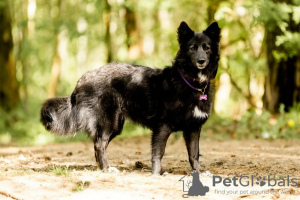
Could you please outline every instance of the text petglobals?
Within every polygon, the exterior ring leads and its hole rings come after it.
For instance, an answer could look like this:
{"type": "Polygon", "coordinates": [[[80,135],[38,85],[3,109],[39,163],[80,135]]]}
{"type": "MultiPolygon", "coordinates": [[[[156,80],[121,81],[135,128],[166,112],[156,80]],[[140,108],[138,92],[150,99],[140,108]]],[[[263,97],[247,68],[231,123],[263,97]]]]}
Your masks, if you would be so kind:
{"type": "Polygon", "coordinates": [[[287,186],[291,186],[295,187],[299,184],[297,183],[298,179],[296,178],[291,178],[291,180],[288,174],[285,180],[284,178],[274,179],[276,178],[271,178],[269,174],[267,178],[263,177],[264,178],[261,177],[257,178],[252,175],[250,176],[242,176],[238,178],[234,176],[235,177],[229,178],[224,178],[224,179],[220,176],[213,176],[213,186],[215,186],[218,184],[222,184],[227,187],[233,186],[238,187],[239,185],[244,187],[257,185],[260,186],[267,186],[271,187],[276,186],[284,187],[287,186]]]}

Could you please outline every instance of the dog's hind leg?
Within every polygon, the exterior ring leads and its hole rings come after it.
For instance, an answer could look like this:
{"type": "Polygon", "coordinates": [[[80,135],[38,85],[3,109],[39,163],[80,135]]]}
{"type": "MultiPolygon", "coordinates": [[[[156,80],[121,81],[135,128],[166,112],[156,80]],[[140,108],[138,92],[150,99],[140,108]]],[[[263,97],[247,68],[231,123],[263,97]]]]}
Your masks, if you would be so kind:
{"type": "Polygon", "coordinates": [[[106,171],[110,168],[107,157],[106,150],[110,141],[116,136],[119,135],[123,127],[124,122],[124,118],[120,115],[118,118],[118,122],[117,123],[113,123],[113,120],[111,123],[116,125],[115,129],[111,129],[112,126],[107,126],[111,128],[107,128],[103,130],[100,129],[102,128],[98,128],[99,133],[96,136],[93,141],[94,141],[94,146],[96,162],[97,162],[101,170],[106,171]]]}
{"type": "Polygon", "coordinates": [[[109,137],[107,137],[107,134],[103,133],[102,132],[102,136],[94,138],[94,143],[95,157],[98,164],[101,170],[102,170],[106,171],[109,167],[109,165],[106,153],[106,149],[108,145],[109,137]]]}
{"type": "Polygon", "coordinates": [[[93,139],[94,143],[95,157],[98,164],[101,170],[107,171],[110,168],[107,157],[106,150],[110,141],[116,136],[120,134],[124,124],[124,117],[121,111],[121,106],[113,96],[108,95],[101,98],[100,106],[97,111],[98,115],[97,126],[97,132],[93,139]]]}
{"type": "Polygon", "coordinates": [[[201,166],[200,168],[199,159],[199,147],[200,131],[194,131],[192,132],[188,131],[184,131],[183,134],[185,141],[189,157],[189,161],[191,166],[193,170],[196,170],[200,175],[201,166]]]}
{"type": "Polygon", "coordinates": [[[161,160],[164,154],[167,141],[172,131],[166,126],[164,126],[155,131],[153,131],[152,138],[152,174],[156,175],[160,175],[159,174],[161,170],[161,160]]]}

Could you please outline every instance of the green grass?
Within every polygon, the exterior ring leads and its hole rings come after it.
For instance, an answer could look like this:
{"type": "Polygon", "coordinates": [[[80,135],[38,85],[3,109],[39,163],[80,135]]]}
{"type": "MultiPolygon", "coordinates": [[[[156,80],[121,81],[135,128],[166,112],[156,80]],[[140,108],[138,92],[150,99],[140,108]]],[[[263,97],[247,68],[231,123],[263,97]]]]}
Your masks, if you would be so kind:
{"type": "Polygon", "coordinates": [[[89,187],[91,183],[88,181],[79,181],[81,182],[77,182],[76,185],[72,190],[72,191],[77,192],[82,191],[88,187],[89,187]]]}
{"type": "Polygon", "coordinates": [[[58,176],[69,176],[70,174],[68,168],[69,167],[61,167],[53,166],[51,167],[53,168],[48,171],[58,176]]]}

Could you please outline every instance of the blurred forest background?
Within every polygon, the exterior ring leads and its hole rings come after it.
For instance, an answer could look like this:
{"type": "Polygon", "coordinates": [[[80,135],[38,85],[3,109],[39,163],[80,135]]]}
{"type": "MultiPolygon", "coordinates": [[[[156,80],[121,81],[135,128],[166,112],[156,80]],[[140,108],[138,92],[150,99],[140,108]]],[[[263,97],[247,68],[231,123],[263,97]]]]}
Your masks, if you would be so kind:
{"type": "MultiPolygon", "coordinates": [[[[0,0],[0,140],[0,144],[34,145],[60,141],[86,139],[82,134],[75,138],[58,138],[47,132],[39,122],[39,110],[42,103],[46,98],[56,96],[69,96],[73,90],[77,81],[86,71],[94,69],[113,61],[133,63],[160,68],[170,65],[178,49],[176,30],[181,21],[186,21],[196,32],[202,32],[212,21],[217,21],[222,29],[221,50],[221,58],[216,83],[216,89],[213,115],[203,128],[202,137],[214,139],[238,138],[262,138],[266,139],[287,138],[300,138],[300,0],[187,0],[183,1],[173,0],[69,0],[0,0]]],[[[127,123],[121,137],[149,134],[149,130],[127,123]]]]}

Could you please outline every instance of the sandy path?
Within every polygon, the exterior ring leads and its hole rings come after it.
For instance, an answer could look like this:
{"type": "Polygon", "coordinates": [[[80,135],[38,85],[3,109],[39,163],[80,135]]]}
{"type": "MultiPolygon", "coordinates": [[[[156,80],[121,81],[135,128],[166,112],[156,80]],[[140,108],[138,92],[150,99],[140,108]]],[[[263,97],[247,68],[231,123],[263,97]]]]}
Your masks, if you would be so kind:
{"type": "MultiPolygon", "coordinates": [[[[39,199],[143,199],[183,199],[182,195],[188,193],[183,191],[183,182],[178,180],[190,171],[187,154],[182,138],[178,140],[170,138],[167,145],[166,153],[163,159],[163,168],[168,174],[157,177],[151,177],[150,150],[150,137],[140,137],[131,139],[114,140],[108,148],[108,155],[111,166],[117,167],[121,173],[103,173],[98,170],[94,158],[94,152],[92,143],[79,143],[57,144],[35,147],[10,147],[0,148],[0,199],[22,199],[26,200],[39,199]]],[[[200,198],[202,199],[255,199],[259,198],[272,199],[295,199],[300,198],[300,141],[284,140],[270,141],[254,140],[237,141],[201,141],[201,155],[202,170],[210,172],[201,175],[200,179],[204,186],[208,186],[210,191],[200,198]],[[223,183],[217,183],[213,186],[214,176],[219,176],[223,179],[230,177],[231,182],[227,188],[223,183]],[[251,174],[254,181],[253,185],[243,186],[249,181],[251,182],[251,174]],[[265,178],[266,185],[262,186],[255,184],[263,180],[265,178]],[[277,180],[275,186],[267,186],[274,183],[273,179],[268,180],[268,176],[277,180]],[[233,183],[232,177],[237,177],[237,187],[233,183]],[[239,179],[243,176],[249,176],[249,179],[244,177],[240,184],[239,179]],[[289,183],[287,183],[287,175],[289,175],[289,183]],[[298,186],[290,186],[295,182],[298,186]],[[261,176],[259,181],[255,180],[261,176]],[[279,186],[279,181],[283,186],[279,186]]],[[[187,181],[192,180],[191,175],[184,178],[186,186],[187,181]]],[[[200,199],[199,197],[190,197],[188,199],[200,199]]]]}

